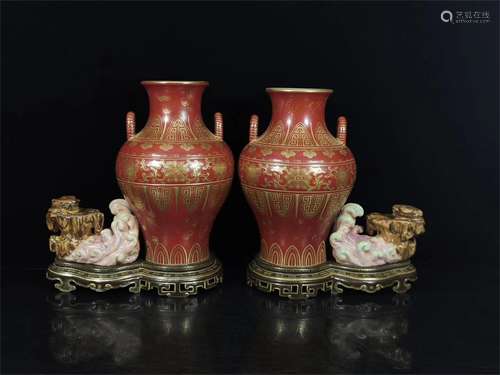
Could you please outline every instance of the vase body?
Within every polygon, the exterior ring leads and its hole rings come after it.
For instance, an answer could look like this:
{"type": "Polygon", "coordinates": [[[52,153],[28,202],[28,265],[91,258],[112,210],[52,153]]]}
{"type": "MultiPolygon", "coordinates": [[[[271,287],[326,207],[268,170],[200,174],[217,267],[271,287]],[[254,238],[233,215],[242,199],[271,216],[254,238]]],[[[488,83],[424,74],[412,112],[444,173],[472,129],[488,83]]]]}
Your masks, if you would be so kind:
{"type": "Polygon", "coordinates": [[[203,262],[210,258],[209,245],[209,237],[214,220],[227,196],[233,177],[234,163],[230,148],[222,141],[222,118],[217,125],[217,131],[214,135],[204,124],[201,113],[201,98],[207,82],[144,81],[143,83],[148,93],[150,109],[149,117],[144,128],[135,135],[134,118],[128,115],[127,134],[128,139],[119,152],[116,164],[116,175],[121,190],[139,221],[147,246],[146,261],[158,265],[172,266],[181,265],[189,265],[203,262]]]}
{"type": "Polygon", "coordinates": [[[339,118],[338,139],[331,135],[325,123],[324,115],[326,102],[331,91],[323,89],[285,89],[276,88],[267,90],[272,100],[272,119],[266,130],[260,137],[256,137],[256,123],[250,133],[251,142],[244,148],[239,161],[239,174],[244,193],[256,217],[261,237],[261,246],[258,258],[273,266],[293,268],[318,266],[326,262],[326,239],[337,215],[349,196],[356,177],[356,166],[354,157],[345,144],[345,118],[339,118]]]}

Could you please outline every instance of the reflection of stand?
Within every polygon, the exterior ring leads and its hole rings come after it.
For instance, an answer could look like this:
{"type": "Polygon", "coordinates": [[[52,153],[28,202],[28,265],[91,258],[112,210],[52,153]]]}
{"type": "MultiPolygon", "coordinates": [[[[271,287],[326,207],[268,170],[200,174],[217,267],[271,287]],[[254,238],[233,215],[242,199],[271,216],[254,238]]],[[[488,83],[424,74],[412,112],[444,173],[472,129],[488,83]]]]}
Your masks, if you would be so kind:
{"type": "Polygon", "coordinates": [[[75,365],[95,361],[103,357],[111,359],[113,363],[120,365],[126,365],[135,360],[140,353],[142,344],[141,329],[141,322],[142,312],[141,301],[135,296],[113,302],[101,300],[81,301],[71,294],[65,294],[61,293],[48,300],[52,307],[49,341],[49,348],[55,360],[64,365],[75,365]]]}
{"type": "Polygon", "coordinates": [[[250,359],[254,357],[252,350],[258,351],[260,361],[248,361],[248,372],[257,373],[270,372],[267,364],[276,362],[276,358],[287,358],[280,362],[280,373],[315,373],[319,372],[336,373],[364,373],[368,368],[370,373],[388,373],[390,369],[400,369],[412,372],[412,347],[408,345],[407,337],[411,332],[411,322],[408,317],[413,301],[411,295],[384,294],[376,296],[347,295],[297,301],[277,298],[252,291],[249,294],[255,307],[252,324],[256,332],[249,340],[250,359]],[[310,362],[304,359],[313,358],[310,362]]]}
{"type": "Polygon", "coordinates": [[[335,305],[332,313],[334,318],[330,322],[328,333],[330,342],[332,346],[331,355],[331,361],[337,363],[339,372],[354,372],[362,358],[364,363],[368,363],[372,372],[386,372],[388,363],[392,369],[411,370],[412,354],[402,339],[409,332],[408,311],[411,300],[409,296],[393,296],[392,301],[377,300],[377,303],[370,302],[361,304],[347,304],[340,300],[335,305]],[[382,365],[380,370],[376,367],[382,365]]]}
{"type": "Polygon", "coordinates": [[[51,307],[48,346],[53,358],[61,365],[83,365],[103,360],[123,367],[137,362],[138,358],[144,358],[150,348],[163,348],[165,353],[175,353],[175,355],[165,355],[162,359],[166,368],[171,369],[179,361],[193,362],[193,356],[204,357],[198,353],[205,352],[201,346],[204,342],[209,331],[211,316],[208,312],[220,295],[221,290],[189,298],[180,299],[174,298],[162,298],[153,294],[148,295],[115,293],[108,295],[105,299],[90,293],[48,293],[47,302],[51,307]]]}
{"type": "Polygon", "coordinates": [[[142,290],[157,289],[158,294],[174,297],[183,297],[196,294],[202,289],[208,290],[222,282],[222,267],[219,261],[213,257],[205,262],[184,266],[160,266],[145,262],[135,262],[131,264],[122,266],[98,266],[57,260],[49,267],[46,275],[49,280],[56,281],[54,287],[63,292],[71,292],[78,286],[88,288],[100,292],[112,289],[128,287],[130,292],[138,293],[142,290]]]}
{"type": "Polygon", "coordinates": [[[410,282],[417,280],[416,269],[409,260],[402,262],[373,267],[352,267],[344,266],[334,262],[328,262],[320,266],[305,268],[292,268],[277,267],[257,257],[249,264],[247,272],[247,284],[267,293],[277,292],[280,296],[295,299],[301,299],[316,296],[319,291],[328,292],[332,294],[342,293],[344,287],[372,293],[391,286],[396,293],[405,293],[411,286],[410,282]]]}

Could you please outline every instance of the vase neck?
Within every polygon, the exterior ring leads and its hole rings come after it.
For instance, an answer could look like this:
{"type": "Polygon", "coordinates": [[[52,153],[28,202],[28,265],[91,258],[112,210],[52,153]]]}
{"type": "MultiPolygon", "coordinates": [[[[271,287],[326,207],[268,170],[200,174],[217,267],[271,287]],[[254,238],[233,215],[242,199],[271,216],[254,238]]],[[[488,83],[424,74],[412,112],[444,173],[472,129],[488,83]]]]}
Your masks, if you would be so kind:
{"type": "Polygon", "coordinates": [[[144,81],[143,84],[147,92],[149,99],[149,116],[141,138],[145,138],[164,141],[179,142],[194,140],[209,137],[209,134],[213,135],[206,127],[203,121],[201,111],[201,102],[203,93],[208,83],[204,82],[148,81],[144,81]]]}
{"type": "Polygon", "coordinates": [[[329,132],[325,123],[325,109],[327,100],[332,90],[320,89],[276,89],[272,88],[267,90],[271,98],[272,104],[272,116],[270,124],[266,131],[262,137],[262,142],[276,144],[291,146],[321,146],[334,143],[336,144],[336,140],[329,132]]]}

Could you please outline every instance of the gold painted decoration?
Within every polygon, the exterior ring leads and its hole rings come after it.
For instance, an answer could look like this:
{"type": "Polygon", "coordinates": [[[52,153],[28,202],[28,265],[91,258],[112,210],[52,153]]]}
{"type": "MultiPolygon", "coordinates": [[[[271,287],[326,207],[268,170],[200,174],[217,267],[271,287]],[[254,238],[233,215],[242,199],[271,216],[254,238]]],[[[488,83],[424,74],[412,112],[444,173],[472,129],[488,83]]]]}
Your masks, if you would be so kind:
{"type": "Polygon", "coordinates": [[[315,145],[319,145],[315,141],[310,130],[310,127],[300,122],[299,122],[291,130],[286,143],[287,145],[301,147],[307,147],[315,145]]]}
{"type": "Polygon", "coordinates": [[[302,215],[306,218],[315,218],[319,216],[324,209],[325,203],[327,197],[323,195],[315,194],[310,195],[301,195],[301,201],[302,215]]]}
{"type": "Polygon", "coordinates": [[[152,240],[146,242],[148,250],[146,260],[151,263],[159,265],[170,266],[195,263],[204,261],[209,258],[209,253],[208,249],[204,248],[198,243],[194,243],[192,247],[187,249],[182,244],[176,244],[169,248],[162,244],[162,241],[156,237],[152,237],[152,240]]]}
{"type": "Polygon", "coordinates": [[[385,241],[395,245],[397,252],[403,260],[408,259],[414,255],[416,250],[416,242],[415,237],[425,232],[425,222],[422,210],[412,206],[408,205],[397,204],[392,206],[392,214],[371,213],[367,215],[367,234],[380,236],[385,241]]]}
{"type": "Polygon", "coordinates": [[[163,159],[157,158],[153,159],[130,157],[124,156],[121,161],[122,166],[119,171],[117,178],[121,181],[144,181],[150,184],[186,184],[218,181],[230,178],[232,171],[232,165],[229,165],[223,156],[218,156],[201,158],[163,159]]]}
{"type": "Polygon", "coordinates": [[[295,194],[286,193],[278,192],[269,192],[268,194],[272,210],[272,214],[278,215],[283,217],[287,217],[291,209],[293,210],[294,206],[295,198],[295,194]]]}
{"type": "Polygon", "coordinates": [[[208,186],[189,186],[182,188],[182,195],[185,208],[189,211],[192,212],[201,208],[204,202],[208,199],[206,195],[209,194],[208,186]]]}
{"type": "Polygon", "coordinates": [[[318,146],[327,146],[325,147],[340,146],[341,142],[330,134],[326,126],[327,125],[323,123],[317,125],[314,133],[314,137],[316,141],[318,146]]]}
{"type": "Polygon", "coordinates": [[[283,144],[286,135],[286,131],[284,130],[285,126],[282,122],[278,122],[272,125],[274,126],[269,126],[269,127],[259,140],[259,143],[264,144],[268,144],[272,145],[279,144],[283,144]]]}
{"type": "Polygon", "coordinates": [[[47,226],[50,231],[59,232],[59,235],[51,235],[49,241],[49,247],[52,252],[55,252],[57,257],[61,258],[71,253],[78,245],[83,240],[95,234],[99,234],[103,228],[104,216],[101,212],[95,209],[79,208],[79,200],[74,196],[61,196],[63,197],[53,199],[52,204],[47,213],[46,218],[47,226]]]}
{"type": "Polygon", "coordinates": [[[277,243],[273,243],[268,245],[264,239],[261,240],[260,258],[275,266],[288,267],[293,267],[314,266],[324,263],[326,261],[325,254],[325,243],[323,240],[316,249],[312,244],[306,245],[302,250],[293,245],[288,246],[284,249],[277,243]]]}
{"type": "Polygon", "coordinates": [[[148,190],[148,194],[151,198],[151,199],[155,206],[158,210],[162,211],[166,210],[170,208],[174,199],[175,192],[174,188],[162,186],[152,186],[147,188],[148,190]]]}

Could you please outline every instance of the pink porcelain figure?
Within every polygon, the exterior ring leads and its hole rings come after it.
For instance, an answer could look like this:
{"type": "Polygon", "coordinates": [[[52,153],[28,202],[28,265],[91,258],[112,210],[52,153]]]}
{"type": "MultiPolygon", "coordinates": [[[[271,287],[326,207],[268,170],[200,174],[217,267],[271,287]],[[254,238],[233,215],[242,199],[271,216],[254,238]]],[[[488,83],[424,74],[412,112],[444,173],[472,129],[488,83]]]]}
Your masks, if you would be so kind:
{"type": "Polygon", "coordinates": [[[336,229],[330,236],[330,243],[333,249],[332,252],[337,263],[350,266],[372,267],[403,260],[396,250],[396,246],[390,242],[386,242],[381,236],[373,236],[363,235],[363,228],[356,224],[356,218],[364,215],[364,210],[360,205],[353,203],[348,203],[343,208],[335,224],[336,229]]]}
{"type": "Polygon", "coordinates": [[[123,199],[115,199],[110,203],[109,207],[112,214],[115,215],[110,229],[104,229],[98,234],[91,236],[79,243],[76,249],[61,259],[67,261],[71,261],[79,263],[85,263],[103,266],[111,266],[132,263],[137,259],[139,253],[140,247],[138,239],[139,229],[137,220],[131,212],[128,203],[123,199]]]}

